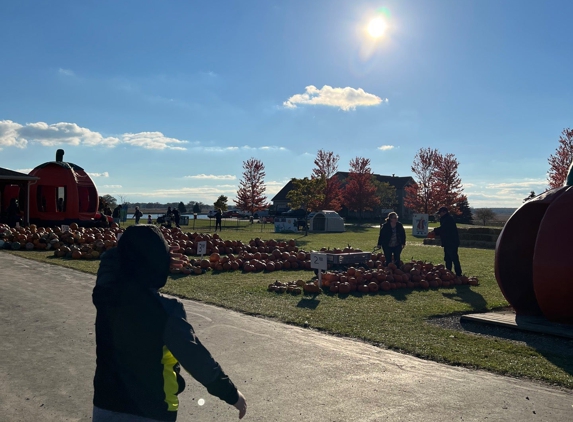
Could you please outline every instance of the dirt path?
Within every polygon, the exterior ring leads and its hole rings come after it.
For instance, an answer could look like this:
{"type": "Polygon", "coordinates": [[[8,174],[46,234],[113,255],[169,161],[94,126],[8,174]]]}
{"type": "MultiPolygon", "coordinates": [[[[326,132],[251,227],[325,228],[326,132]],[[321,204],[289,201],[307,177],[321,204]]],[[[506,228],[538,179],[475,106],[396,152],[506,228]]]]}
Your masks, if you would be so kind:
{"type": "MultiPolygon", "coordinates": [[[[249,408],[245,421],[484,421],[573,421],[573,393],[549,388],[530,382],[436,364],[353,341],[327,336],[311,331],[244,315],[191,301],[185,301],[187,311],[200,337],[246,396],[249,408]]],[[[95,310],[91,302],[91,291],[96,277],[60,267],[32,262],[0,251],[0,421],[86,421],[91,419],[92,380],[95,362],[94,326],[95,310]]],[[[187,375],[188,387],[181,396],[182,408],[178,421],[212,421],[235,420],[238,412],[211,396],[187,375]],[[206,399],[203,406],[197,405],[200,398],[206,399]]]]}

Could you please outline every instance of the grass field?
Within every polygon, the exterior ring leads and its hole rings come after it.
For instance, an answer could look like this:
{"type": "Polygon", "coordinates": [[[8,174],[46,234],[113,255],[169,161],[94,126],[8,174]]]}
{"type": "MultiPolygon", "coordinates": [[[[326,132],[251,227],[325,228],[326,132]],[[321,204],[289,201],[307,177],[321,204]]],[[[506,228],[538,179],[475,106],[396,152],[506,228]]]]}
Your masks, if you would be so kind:
{"type": "MultiPolygon", "coordinates": [[[[267,291],[267,285],[273,281],[310,280],[314,275],[313,271],[303,270],[266,273],[212,272],[199,276],[171,276],[163,291],[180,297],[201,301],[245,313],[273,319],[285,323],[305,326],[335,335],[350,337],[419,357],[449,364],[482,369],[511,376],[529,378],[573,389],[573,362],[570,354],[564,354],[558,350],[550,351],[500,337],[490,337],[460,330],[449,329],[427,322],[435,318],[499,309],[508,306],[500,291],[493,272],[494,250],[460,248],[460,257],[464,274],[478,276],[480,286],[459,285],[454,287],[425,290],[401,290],[372,294],[355,293],[347,295],[326,293],[298,296],[267,291]]],[[[348,245],[370,252],[376,244],[379,230],[368,226],[348,226],[346,233],[328,234],[277,234],[260,225],[233,221],[234,226],[223,226],[222,239],[248,241],[254,238],[282,240],[295,239],[297,246],[307,251],[328,247],[344,247],[348,245]]],[[[29,251],[13,251],[20,256],[96,274],[99,261],[82,261],[54,258],[50,252],[29,251]]],[[[423,245],[422,240],[409,236],[402,257],[404,261],[412,258],[437,263],[442,262],[442,248],[423,245]]],[[[189,227],[182,230],[212,232],[208,227],[189,227]]]]}

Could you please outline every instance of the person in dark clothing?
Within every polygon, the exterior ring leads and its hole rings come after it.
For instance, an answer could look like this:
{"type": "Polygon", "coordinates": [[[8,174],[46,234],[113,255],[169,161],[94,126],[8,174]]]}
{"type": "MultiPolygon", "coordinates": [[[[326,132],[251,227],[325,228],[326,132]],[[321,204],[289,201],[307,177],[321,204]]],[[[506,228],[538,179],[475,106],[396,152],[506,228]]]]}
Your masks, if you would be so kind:
{"type": "Polygon", "coordinates": [[[453,264],[455,273],[458,277],[462,275],[462,271],[458,254],[458,249],[460,244],[457,226],[451,214],[449,214],[447,207],[441,207],[438,212],[440,217],[440,226],[434,229],[435,236],[440,236],[441,242],[444,252],[444,259],[446,268],[451,272],[453,264]]]}
{"type": "Polygon", "coordinates": [[[179,222],[180,224],[180,213],[178,209],[177,208],[173,208],[172,213],[173,217],[173,221],[178,228],[180,227],[179,222]]]}
{"type": "Polygon", "coordinates": [[[223,230],[222,229],[221,225],[222,221],[222,211],[219,207],[215,215],[215,220],[216,222],[215,227],[215,231],[217,231],[217,227],[219,227],[219,231],[223,230]]]}
{"type": "Polygon", "coordinates": [[[13,228],[16,227],[16,224],[22,224],[22,214],[20,210],[18,202],[16,198],[11,198],[7,211],[8,221],[9,226],[13,228]]]}
{"type": "Polygon", "coordinates": [[[143,215],[138,206],[136,206],[134,211],[134,215],[133,216],[135,220],[135,224],[138,225],[140,220],[140,219],[143,215]]]}
{"type": "Polygon", "coordinates": [[[206,388],[208,392],[239,409],[239,419],[246,414],[246,400],[210,353],[201,343],[189,322],[183,305],[179,300],[161,295],[157,290],[166,284],[170,262],[169,247],[158,227],[150,225],[128,226],[118,242],[118,246],[103,253],[92,298],[97,311],[95,327],[96,331],[96,369],[94,379],[93,422],[115,420],[176,421],[179,404],[178,396],[186,386],[180,373],[181,366],[206,388]]]}
{"type": "Polygon", "coordinates": [[[115,224],[120,225],[121,217],[121,209],[122,209],[121,205],[117,205],[114,209],[112,215],[113,219],[115,224]]]}
{"type": "Polygon", "coordinates": [[[394,212],[390,212],[387,217],[384,224],[381,227],[377,247],[383,249],[385,257],[385,266],[386,266],[393,261],[396,266],[400,268],[400,254],[406,243],[406,234],[403,225],[398,220],[398,215],[394,212]]]}

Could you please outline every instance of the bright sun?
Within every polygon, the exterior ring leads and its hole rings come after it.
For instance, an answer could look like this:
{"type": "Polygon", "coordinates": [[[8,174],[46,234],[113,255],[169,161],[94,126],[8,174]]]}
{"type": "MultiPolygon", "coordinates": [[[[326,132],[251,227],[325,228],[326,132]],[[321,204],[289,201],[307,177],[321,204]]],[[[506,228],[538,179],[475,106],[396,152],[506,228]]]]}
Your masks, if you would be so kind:
{"type": "Polygon", "coordinates": [[[387,26],[385,22],[380,18],[375,18],[369,23],[368,27],[368,31],[370,35],[374,38],[378,38],[382,36],[383,35],[385,31],[387,26]]]}

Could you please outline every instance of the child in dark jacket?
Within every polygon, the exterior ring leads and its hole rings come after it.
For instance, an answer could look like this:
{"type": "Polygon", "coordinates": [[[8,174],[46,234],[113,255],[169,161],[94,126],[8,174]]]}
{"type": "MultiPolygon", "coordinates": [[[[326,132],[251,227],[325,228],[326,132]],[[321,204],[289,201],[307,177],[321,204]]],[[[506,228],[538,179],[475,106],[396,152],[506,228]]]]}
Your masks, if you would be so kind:
{"type": "Polygon", "coordinates": [[[183,305],[180,301],[163,296],[157,290],[166,284],[170,262],[169,246],[156,226],[139,225],[129,227],[118,242],[118,247],[107,251],[102,257],[93,294],[93,302],[97,309],[96,322],[96,348],[97,362],[94,380],[93,422],[109,420],[113,418],[146,418],[151,421],[176,421],[179,402],[177,396],[185,387],[184,379],[180,374],[180,365],[205,387],[209,393],[236,407],[241,418],[246,414],[246,403],[245,399],[206,348],[201,344],[187,318],[183,305]]]}

